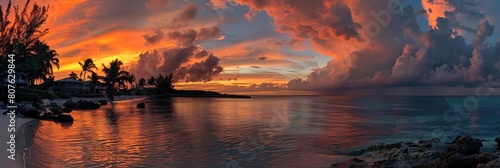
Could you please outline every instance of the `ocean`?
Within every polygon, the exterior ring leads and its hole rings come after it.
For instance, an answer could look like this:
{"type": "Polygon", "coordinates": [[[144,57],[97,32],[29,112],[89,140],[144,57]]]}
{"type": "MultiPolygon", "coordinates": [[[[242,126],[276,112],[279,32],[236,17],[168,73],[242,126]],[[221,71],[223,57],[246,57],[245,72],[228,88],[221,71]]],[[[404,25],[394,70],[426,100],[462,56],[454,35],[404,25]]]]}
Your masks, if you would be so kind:
{"type": "Polygon", "coordinates": [[[26,167],[84,167],[222,167],[226,168],[253,167],[328,167],[340,156],[349,151],[364,148],[374,144],[407,141],[415,141],[437,138],[450,143],[457,135],[470,135],[483,140],[483,151],[494,150],[494,137],[500,137],[500,124],[498,118],[500,114],[500,97],[430,96],[255,96],[251,99],[205,98],[145,98],[120,101],[115,104],[109,104],[97,110],[87,111],[74,111],[70,114],[76,119],[73,124],[63,124],[50,121],[38,121],[27,137],[26,167]],[[147,108],[139,109],[134,105],[143,101],[147,108]]]}

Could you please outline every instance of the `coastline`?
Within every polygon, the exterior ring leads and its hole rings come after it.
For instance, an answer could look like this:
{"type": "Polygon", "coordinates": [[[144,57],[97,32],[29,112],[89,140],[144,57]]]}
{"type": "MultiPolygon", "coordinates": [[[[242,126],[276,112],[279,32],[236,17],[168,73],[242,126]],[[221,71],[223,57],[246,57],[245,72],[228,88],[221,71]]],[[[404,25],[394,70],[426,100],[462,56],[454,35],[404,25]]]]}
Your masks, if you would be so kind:
{"type": "MultiPolygon", "coordinates": [[[[7,149],[9,149],[8,141],[9,143],[11,133],[8,131],[10,120],[10,115],[0,115],[0,121],[1,125],[0,132],[0,143],[4,144],[1,150],[0,155],[0,163],[3,163],[2,167],[17,168],[23,168],[25,164],[24,157],[24,153],[26,146],[27,137],[25,135],[26,131],[30,131],[30,129],[33,129],[37,119],[31,118],[22,118],[16,115],[15,130],[15,160],[9,159],[8,156],[11,155],[7,149]]],[[[48,106],[52,103],[55,103],[60,106],[63,106],[64,103],[69,100],[76,101],[82,100],[98,102],[100,100],[107,100],[107,98],[83,98],[73,97],[70,99],[56,99],[52,100],[44,99],[44,106],[48,106]]],[[[115,97],[115,102],[118,101],[137,99],[148,97],[146,96],[137,96],[124,95],[115,97]]],[[[0,113],[9,110],[7,108],[0,107],[0,113]]]]}
{"type": "MultiPolygon", "coordinates": [[[[53,102],[57,104],[59,106],[63,107],[63,105],[66,101],[70,100],[74,102],[81,100],[97,102],[100,100],[105,100],[109,102],[109,101],[106,97],[98,98],[87,98],[73,97],[70,99],[53,99],[55,100],[44,99],[44,106],[49,106],[51,102],[53,102]]],[[[115,96],[115,101],[119,101],[136,99],[145,98],[149,96],[137,95],[121,95],[119,96],[115,96]]]]}
{"type": "MultiPolygon", "coordinates": [[[[10,148],[6,143],[10,140],[10,136],[11,134],[7,131],[8,125],[10,118],[8,115],[0,115],[0,123],[2,124],[0,134],[0,143],[5,144],[1,146],[3,147],[0,153],[0,163],[3,163],[2,167],[16,168],[20,168],[24,167],[24,159],[23,157],[26,146],[26,140],[24,135],[25,131],[29,129],[33,129],[33,122],[36,122],[35,119],[25,118],[21,118],[18,116],[16,116],[16,120],[15,127],[16,131],[15,136],[16,143],[15,144],[15,160],[12,160],[7,157],[11,154],[5,150],[10,148]]],[[[0,111],[5,111],[8,109],[0,108],[0,111]]]]}

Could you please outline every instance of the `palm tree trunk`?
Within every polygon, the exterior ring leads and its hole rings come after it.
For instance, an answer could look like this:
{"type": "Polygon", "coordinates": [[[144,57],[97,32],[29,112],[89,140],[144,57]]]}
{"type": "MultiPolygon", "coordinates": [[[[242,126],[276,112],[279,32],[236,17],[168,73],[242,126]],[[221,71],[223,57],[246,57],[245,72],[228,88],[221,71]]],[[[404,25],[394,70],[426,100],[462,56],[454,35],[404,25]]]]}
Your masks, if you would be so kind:
{"type": "Polygon", "coordinates": [[[113,84],[108,85],[107,90],[108,99],[112,101],[114,101],[114,87],[115,83],[111,83],[113,84]]]}
{"type": "Polygon", "coordinates": [[[84,84],[86,77],[86,71],[84,71],[84,76],[82,80],[81,93],[82,91],[82,98],[84,98],[85,94],[84,89],[83,91],[84,85],[84,84]]]}

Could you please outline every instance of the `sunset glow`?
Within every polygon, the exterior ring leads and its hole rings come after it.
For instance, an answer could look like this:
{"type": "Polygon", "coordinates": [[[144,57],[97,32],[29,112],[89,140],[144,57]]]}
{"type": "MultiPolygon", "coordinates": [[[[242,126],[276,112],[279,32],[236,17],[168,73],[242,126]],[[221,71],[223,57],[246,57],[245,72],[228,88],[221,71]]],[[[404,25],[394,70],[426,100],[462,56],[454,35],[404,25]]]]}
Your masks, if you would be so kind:
{"type": "MultiPolygon", "coordinates": [[[[396,40],[401,40],[397,32],[390,35],[392,27],[388,24],[375,38],[366,33],[373,30],[373,22],[380,26],[380,21],[367,11],[385,11],[388,5],[357,0],[349,0],[334,2],[324,2],[320,0],[311,3],[289,2],[284,0],[264,2],[259,1],[227,0],[178,1],[144,0],[125,2],[113,0],[104,2],[91,0],[65,1],[56,0],[35,0],[38,5],[50,5],[49,18],[45,27],[50,28],[49,33],[43,39],[60,54],[61,68],[54,73],[57,80],[64,78],[72,71],[79,73],[81,69],[77,63],[87,58],[92,58],[98,67],[116,58],[121,59],[127,68],[138,78],[144,78],[204,62],[210,53],[219,60],[213,60],[215,65],[223,67],[222,72],[211,72],[213,76],[205,76],[206,80],[191,79],[186,82],[183,76],[177,76],[179,80],[176,85],[180,90],[184,87],[220,91],[234,89],[234,86],[242,86],[242,91],[251,84],[272,83],[282,89],[290,88],[289,82],[296,83],[298,78],[311,84],[301,83],[297,90],[308,90],[325,87],[332,88],[343,87],[350,78],[361,83],[367,83],[381,85],[398,85],[400,77],[384,77],[386,72],[395,70],[404,54],[405,46],[396,41],[397,46],[392,45],[385,37],[392,36],[396,40]],[[191,56],[187,55],[180,60],[174,60],[175,53],[190,46],[196,47],[191,56]],[[368,55],[382,53],[389,55],[375,58],[368,55]],[[363,65],[366,60],[377,64],[367,66],[363,65]],[[334,13],[341,9],[347,9],[345,13],[334,13]],[[333,26],[341,22],[344,26],[333,26]],[[193,56],[203,52],[204,56],[193,56]],[[378,84],[383,80],[387,84],[378,84]],[[164,55],[169,51],[171,56],[164,55]],[[114,7],[118,5],[124,6],[119,8],[114,7]]],[[[426,45],[427,39],[409,31],[427,31],[431,28],[438,29],[437,18],[446,18],[445,12],[454,12],[458,23],[460,18],[471,18],[454,6],[459,5],[445,0],[423,0],[419,2],[401,2],[400,7],[411,5],[416,16],[415,21],[420,26],[404,30],[405,36],[420,40],[426,45]]],[[[474,23],[468,21],[462,25],[451,29],[464,37],[468,44],[473,42],[475,34],[472,29],[487,18],[483,17],[474,23]]],[[[25,0],[14,0],[13,4],[23,4],[25,0]]],[[[496,19],[489,15],[490,23],[498,23],[496,19]]],[[[390,17],[389,23],[395,22],[394,17],[390,17]]]]}

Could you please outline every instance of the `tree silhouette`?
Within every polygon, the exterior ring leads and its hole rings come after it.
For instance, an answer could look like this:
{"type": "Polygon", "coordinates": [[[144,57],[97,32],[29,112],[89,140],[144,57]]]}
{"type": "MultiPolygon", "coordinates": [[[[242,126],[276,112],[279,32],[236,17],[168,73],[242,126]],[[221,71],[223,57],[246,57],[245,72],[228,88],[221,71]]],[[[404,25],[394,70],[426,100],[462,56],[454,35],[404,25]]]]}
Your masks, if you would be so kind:
{"type": "Polygon", "coordinates": [[[96,73],[92,71],[91,75],[87,77],[91,80],[90,81],[89,86],[91,91],[94,93],[95,93],[95,90],[96,86],[100,85],[102,84],[101,80],[104,78],[100,76],[96,73]]]}
{"type": "Polygon", "coordinates": [[[173,75],[172,73],[168,74],[170,75],[164,76],[161,74],[160,74],[156,77],[152,76],[148,81],[149,88],[154,87],[156,93],[169,93],[174,90],[173,79],[173,75]]]}
{"type": "Polygon", "coordinates": [[[68,76],[73,79],[78,80],[79,78],[77,73],[76,75],[76,73],[72,71],[68,76]]]}
{"type": "Polygon", "coordinates": [[[109,67],[106,67],[103,63],[103,70],[102,70],[105,74],[105,76],[103,77],[105,84],[107,88],[107,95],[108,99],[112,100],[113,102],[114,98],[115,87],[118,86],[122,85],[129,80],[131,74],[127,72],[122,70],[121,67],[123,65],[122,61],[116,59],[109,63],[109,67]]]}
{"type": "Polygon", "coordinates": [[[146,84],[146,80],[143,78],[142,77],[139,81],[138,85],[139,89],[144,89],[144,87],[146,84]]]}
{"type": "Polygon", "coordinates": [[[83,92],[84,87],[85,79],[86,81],[87,72],[94,73],[92,70],[93,69],[97,70],[98,69],[94,63],[92,59],[88,58],[89,59],[84,60],[82,64],[82,62],[79,62],[80,67],[81,65],[82,71],[80,74],[80,78],[83,74],[81,90],[82,92],[82,96],[84,96],[84,90],[83,92]]]}
{"type": "Polygon", "coordinates": [[[151,76],[150,80],[149,78],[147,83],[149,88],[150,88],[156,85],[156,78],[153,76],[151,76]]]}
{"type": "Polygon", "coordinates": [[[10,0],[9,1],[4,12],[3,8],[0,4],[0,78],[4,78],[6,74],[4,73],[7,69],[7,54],[15,54],[17,65],[22,68],[16,68],[17,74],[26,76],[31,87],[38,81],[45,82],[52,74],[54,65],[59,69],[59,60],[53,57],[57,56],[56,50],[51,50],[46,43],[41,42],[40,38],[48,33],[48,29],[41,29],[42,25],[47,21],[48,6],[39,6],[34,4],[30,11],[28,11],[30,0],[27,0],[22,9],[18,6],[13,6],[10,0]],[[13,16],[9,15],[13,12],[13,16]]]}
{"type": "Polygon", "coordinates": [[[23,58],[24,59],[19,60],[19,65],[23,65],[18,68],[26,78],[29,86],[34,86],[36,82],[41,83],[46,81],[49,77],[53,75],[54,66],[59,69],[59,59],[54,57],[58,56],[57,52],[51,49],[47,44],[40,41],[36,41],[30,50],[30,53],[23,58]]]}
{"type": "Polygon", "coordinates": [[[134,83],[136,79],[134,75],[133,74],[129,74],[127,77],[127,81],[131,87],[133,87],[133,83],[134,83]]]}

